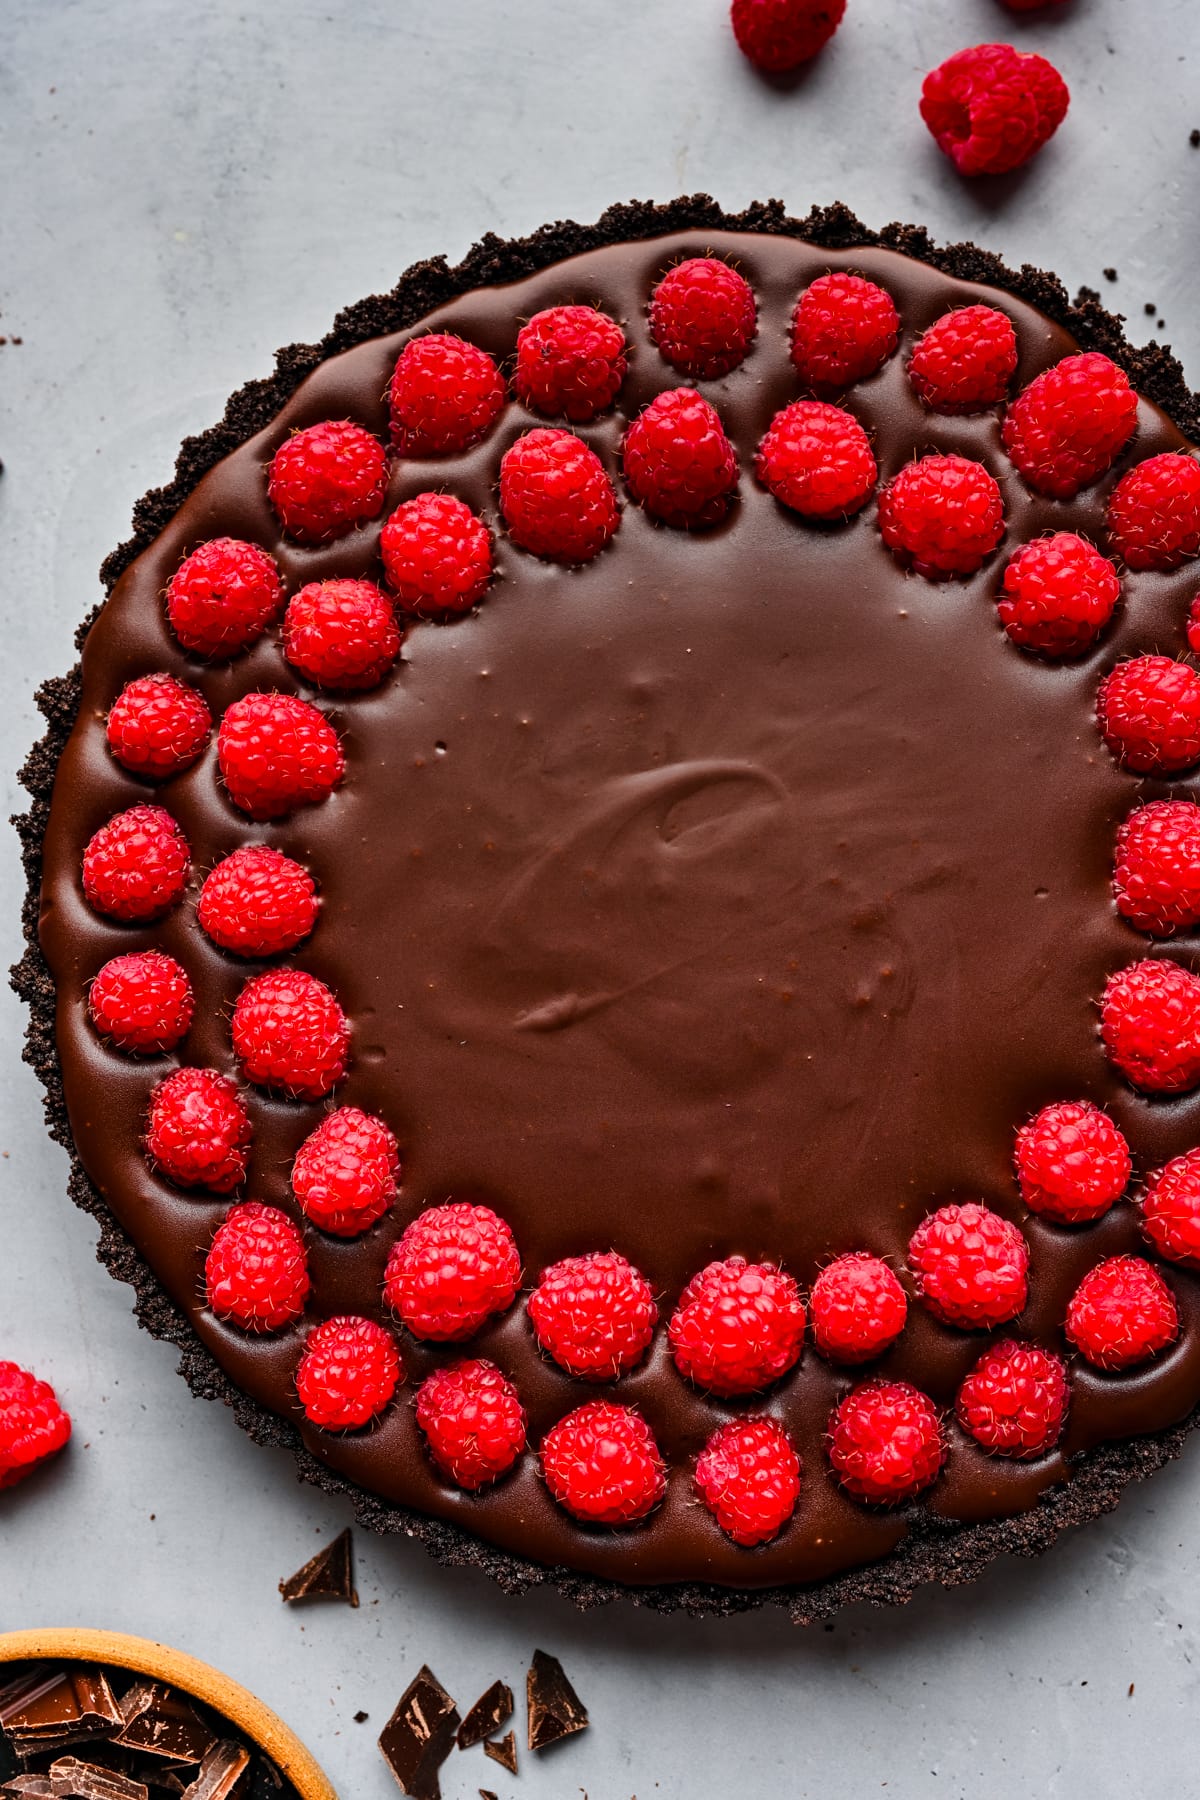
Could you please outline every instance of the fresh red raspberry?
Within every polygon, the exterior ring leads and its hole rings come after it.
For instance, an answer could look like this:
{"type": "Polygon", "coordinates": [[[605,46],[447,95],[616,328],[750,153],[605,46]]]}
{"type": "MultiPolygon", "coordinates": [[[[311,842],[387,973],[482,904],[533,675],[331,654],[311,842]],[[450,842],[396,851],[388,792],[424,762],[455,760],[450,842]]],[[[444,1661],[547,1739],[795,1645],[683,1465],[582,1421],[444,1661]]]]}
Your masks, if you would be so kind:
{"type": "Polygon", "coordinates": [[[778,74],[790,72],[812,59],[834,35],[844,15],[846,0],[732,0],[731,21],[738,46],[751,63],[764,72],[778,74]]]}
{"type": "Polygon", "coordinates": [[[1187,799],[1153,802],[1138,808],[1123,821],[1117,834],[1113,887],[1118,913],[1138,929],[1160,938],[1200,923],[1200,805],[1187,799]]]}
{"type": "Polygon", "coordinates": [[[462,1340],[474,1334],[489,1317],[510,1307],[520,1283],[520,1257],[510,1227],[491,1208],[478,1204],[451,1201],[428,1209],[411,1222],[391,1251],[385,1272],[384,1293],[387,1302],[416,1338],[440,1342],[462,1340]]]}
{"type": "Polygon", "coordinates": [[[233,1082],[215,1070],[186,1067],[175,1070],[152,1090],[144,1148],[151,1163],[175,1184],[184,1187],[203,1187],[222,1194],[232,1191],[244,1181],[252,1133],[248,1114],[233,1082]]]}
{"type": "Polygon", "coordinates": [[[283,1212],[254,1200],[234,1206],[216,1231],[204,1265],[207,1304],[218,1317],[253,1331],[274,1331],[300,1317],[311,1286],[303,1237],[294,1222],[283,1212]]]}
{"type": "Polygon", "coordinates": [[[328,987],[311,974],[292,967],[269,970],[247,981],[238,996],[232,1019],[232,1041],[244,1075],[250,1082],[308,1102],[323,1098],[345,1077],[350,1035],[348,1020],[328,987]]]}
{"type": "Polygon", "coordinates": [[[226,660],[251,646],[278,617],[285,601],[278,566],[268,553],[255,544],[231,538],[217,538],[201,544],[178,568],[167,587],[166,603],[169,622],[179,643],[193,654],[213,660],[226,660]]]}
{"type": "Polygon", "coordinates": [[[1173,774],[1194,766],[1200,759],[1200,675],[1189,665],[1163,655],[1135,657],[1119,664],[1101,681],[1097,698],[1097,717],[1102,734],[1114,758],[1124,767],[1138,773],[1173,774]]]}
{"type": "Polygon", "coordinates": [[[822,1355],[838,1363],[857,1364],[881,1354],[903,1331],[907,1316],[907,1297],[894,1271],[881,1258],[863,1251],[840,1255],[818,1274],[809,1298],[815,1345],[822,1355]]]}
{"type": "Polygon", "coordinates": [[[1065,1419],[1068,1401],[1067,1373],[1060,1358],[1033,1345],[1007,1339],[990,1346],[963,1381],[956,1400],[956,1416],[963,1430],[990,1451],[1020,1459],[1033,1459],[1045,1453],[1058,1441],[1065,1419]]]}
{"type": "Polygon", "coordinates": [[[1107,523],[1111,544],[1130,569],[1169,571],[1200,555],[1200,461],[1186,453],[1165,453],[1148,458],[1125,473],[1118,482],[1108,502],[1107,523]]]}
{"type": "Polygon", "coordinates": [[[513,1466],[526,1447],[525,1414],[516,1389],[495,1364],[485,1359],[473,1359],[436,1369],[422,1383],[416,1398],[416,1418],[427,1442],[430,1455],[437,1468],[459,1487],[472,1492],[495,1482],[513,1466]]]}
{"type": "Polygon", "coordinates": [[[725,517],[738,480],[738,461],[716,409],[693,389],[680,388],[660,393],[631,423],[624,436],[622,451],[625,480],[634,498],[651,514],[669,525],[685,528],[711,526],[725,517]]]}
{"type": "Polygon", "coordinates": [[[232,704],[225,713],[218,732],[218,766],[233,805],[257,820],[278,819],[298,806],[321,802],[341,780],[345,765],[339,737],[326,718],[313,705],[293,695],[252,692],[232,704]]]}
{"type": "Polygon", "coordinates": [[[957,455],[930,454],[905,466],[879,494],[879,524],[885,543],[918,573],[931,580],[972,574],[994,550],[1005,532],[1003,502],[997,482],[981,464],[957,455]]]}
{"type": "Polygon", "coordinates": [[[1149,1093],[1173,1093],[1190,1089],[1200,1083],[1200,979],[1174,961],[1148,959],[1128,965],[1107,980],[1101,1006],[1101,1035],[1110,1059],[1134,1086],[1149,1093]]]}
{"type": "Polygon", "coordinates": [[[465,503],[451,495],[427,492],[400,504],[385,524],[379,541],[387,577],[401,607],[413,615],[432,618],[466,612],[483,598],[493,578],[492,537],[486,525],[465,503]]]}
{"type": "Polygon", "coordinates": [[[879,285],[853,273],[835,272],[817,278],[798,298],[791,321],[791,360],[804,381],[817,391],[841,389],[874,374],[895,351],[899,335],[899,316],[891,296],[879,285]]]}
{"type": "Polygon", "coordinates": [[[1053,498],[1071,498],[1105,472],[1128,442],[1136,427],[1138,401],[1123,370],[1099,352],[1072,354],[1034,378],[1009,407],[1002,426],[1002,440],[1012,462],[1032,489],[1053,498]]]}
{"type": "Polygon", "coordinates": [[[117,1049],[140,1054],[159,1054],[175,1047],[189,1030],[194,1011],[194,997],[186,971],[173,958],[154,950],[122,954],[105,963],[91,984],[88,996],[89,1013],[97,1032],[117,1049]]]}
{"type": "Polygon", "coordinates": [[[71,1433],[71,1421],[60,1405],[53,1386],[10,1361],[0,1361],[0,1490],[13,1487],[66,1445],[71,1433]]]}
{"type": "Polygon", "coordinates": [[[222,948],[243,957],[264,958],[295,948],[314,928],[319,908],[315,884],[307,869],[278,850],[261,844],[238,848],[216,865],[204,882],[197,905],[198,922],[209,937],[222,948]]]}
{"type": "Polygon", "coordinates": [[[1022,546],[1009,561],[997,603],[1000,620],[1009,638],[1023,649],[1054,657],[1081,655],[1098,637],[1111,618],[1120,594],[1120,583],[1111,562],[1075,533],[1059,532],[1022,546]]]}
{"type": "Polygon", "coordinates": [[[153,779],[167,779],[192,765],[205,749],[211,732],[212,716],[202,694],[165,672],[136,678],[126,685],[109,712],[106,728],[107,745],[117,761],[128,771],[153,779]]]}
{"type": "Polygon", "coordinates": [[[1017,1130],[1014,1159],[1023,1202],[1033,1211],[1061,1223],[1074,1224],[1093,1221],[1106,1213],[1125,1190],[1131,1176],[1131,1159],[1125,1136],[1104,1111],[1090,1102],[1066,1102],[1047,1105],[1017,1130]]]}
{"type": "Polygon", "coordinates": [[[296,432],[277,449],[268,473],[268,496],[286,533],[301,544],[320,544],[334,540],[380,514],[386,496],[388,477],[387,458],[379,441],[363,427],[350,420],[324,421],[296,432]]]}
{"type": "Polygon", "coordinates": [[[806,1312],[793,1277],[768,1264],[750,1264],[740,1255],[710,1263],[688,1282],[669,1324],[671,1351],[680,1372],[707,1391],[726,1396],[753,1392],[768,1386],[795,1364],[801,1355],[806,1312]]]}
{"type": "Polygon", "coordinates": [[[367,1230],[388,1212],[396,1196],[400,1159],[396,1138],[383,1120],[348,1105],[329,1114],[301,1145],[293,1162],[291,1184],[304,1216],[321,1229],[336,1236],[353,1237],[367,1230]]]}
{"type": "Polygon", "coordinates": [[[574,1517],[586,1523],[622,1526],[641,1520],[661,1502],[666,1488],[664,1463],[651,1429],[638,1410],[610,1402],[592,1401],[563,1418],[544,1436],[539,1453],[543,1478],[554,1499],[574,1517]]]}
{"type": "Polygon", "coordinates": [[[576,423],[586,422],[610,408],[627,373],[625,334],[615,320],[592,305],[563,305],[537,312],[518,332],[513,386],[519,400],[527,407],[547,417],[564,417],[576,423]]]}
{"type": "Polygon", "coordinates": [[[918,341],[908,365],[908,375],[915,392],[932,411],[947,414],[971,413],[992,408],[1004,399],[1019,357],[1015,330],[1007,315],[995,308],[978,304],[947,311],[926,330],[918,341]]]}
{"type": "Polygon", "coordinates": [[[597,454],[570,431],[539,427],[519,438],[500,460],[500,508],[512,541],[533,554],[559,562],[578,563],[590,560],[604,548],[619,527],[620,515],[612,483],[597,454]]]}
{"type": "Polygon", "coordinates": [[[908,1244],[908,1262],[927,1308],[945,1324],[965,1329],[990,1328],[1019,1314],[1027,1299],[1028,1245],[1018,1227],[978,1202],[945,1205],[921,1221],[908,1244]]]}
{"type": "Polygon", "coordinates": [[[1094,1366],[1112,1373],[1144,1362],[1175,1340],[1179,1332],[1178,1308],[1171,1290],[1155,1268],[1142,1258],[1127,1255],[1111,1257],[1093,1268],[1080,1283],[1069,1303],[1065,1327],[1068,1340],[1094,1366]]]}
{"type": "Polygon", "coordinates": [[[880,1504],[898,1504],[934,1482],[945,1456],[940,1419],[931,1399],[906,1382],[870,1381],[851,1390],[837,1406],[829,1422],[828,1454],[839,1483],[854,1497],[880,1504]]]}
{"type": "Polygon", "coordinates": [[[1148,1178],[1142,1202],[1142,1220],[1145,1236],[1159,1255],[1171,1261],[1200,1268],[1200,1149],[1193,1149],[1171,1161],[1148,1178]]]}
{"type": "Polygon", "coordinates": [[[325,1319],[309,1333],[296,1372],[296,1389],[307,1419],[318,1428],[332,1432],[363,1428],[385,1411],[405,1373],[393,1335],[385,1327],[362,1316],[340,1315],[325,1319]]]}
{"type": "Polygon", "coordinates": [[[495,362],[485,351],[450,333],[432,333],[412,339],[399,355],[390,386],[391,431],[394,448],[408,457],[440,456],[464,451],[486,435],[506,403],[505,387],[495,362]]]}
{"type": "Polygon", "coordinates": [[[843,519],[859,511],[873,491],[878,470],[867,434],[858,420],[842,409],[824,402],[800,400],[788,405],[775,415],[759,446],[755,464],[757,477],[779,502],[811,520],[843,519]]]}
{"type": "Polygon", "coordinates": [[[571,1256],[545,1269],[526,1305],[539,1347],[574,1377],[592,1380],[614,1380],[638,1362],[650,1344],[658,1317],[658,1308],[646,1277],[615,1251],[571,1256]]]}
{"type": "Polygon", "coordinates": [[[959,51],[925,77],[920,104],[921,115],[938,145],[964,176],[1007,173],[1028,161],[1055,132],[1067,112],[1070,96],[1066,85],[1052,64],[1037,54],[1019,52],[1008,44],[983,44],[959,51]]]}
{"type": "Polygon", "coordinates": [[[664,359],[683,374],[699,380],[717,379],[729,373],[743,361],[757,330],[757,311],[753,291],[743,275],[714,256],[689,258],[669,269],[656,284],[649,305],[649,333],[664,359]]]}
{"type": "Polygon", "coordinates": [[[373,582],[354,579],[335,579],[306,585],[294,595],[287,606],[282,629],[282,649],[288,663],[316,686],[346,691],[360,691],[376,687],[394,664],[402,642],[391,602],[373,582]]]}
{"type": "Polygon", "coordinates": [[[729,1420],[712,1434],[696,1462],[695,1488],[723,1531],[737,1544],[749,1548],[773,1539],[792,1517],[800,1491],[801,1463],[784,1428],[770,1416],[729,1420]]]}
{"type": "Polygon", "coordinates": [[[115,815],[90,838],[82,858],[82,883],[85,896],[96,912],[128,922],[146,922],[163,914],[180,899],[190,872],[190,852],[185,834],[169,813],[159,806],[137,805],[115,815]]]}

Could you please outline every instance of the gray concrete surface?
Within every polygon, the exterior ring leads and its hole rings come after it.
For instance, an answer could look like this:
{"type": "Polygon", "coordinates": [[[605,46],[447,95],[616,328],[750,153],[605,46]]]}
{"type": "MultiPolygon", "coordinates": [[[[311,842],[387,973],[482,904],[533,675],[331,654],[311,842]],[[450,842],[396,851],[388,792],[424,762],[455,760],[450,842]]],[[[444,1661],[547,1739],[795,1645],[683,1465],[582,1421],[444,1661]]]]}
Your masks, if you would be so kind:
{"type": "MultiPolygon", "coordinates": [[[[227,391],[266,369],[275,345],[320,334],[338,305],[389,284],[410,260],[560,216],[593,217],[609,200],[708,188],[730,206],[777,193],[796,211],[841,196],[872,222],[911,217],[1099,287],[1148,334],[1143,302],[1155,301],[1194,381],[1200,381],[1197,229],[1200,24],[1194,0],[1077,0],[1052,19],[1018,20],[990,0],[852,0],[835,46],[791,93],[762,86],[731,49],[723,0],[352,0],[207,0],[2,0],[0,16],[0,381],[5,474],[0,485],[0,781],[6,803],[20,804],[14,772],[36,729],[33,685],[70,664],[73,628],[98,592],[95,571],[143,489],[168,474],[179,437],[212,421],[227,391]],[[966,187],[935,152],[915,113],[921,72],[964,43],[1005,36],[1054,56],[1074,90],[1070,120],[1036,164],[1010,181],[966,187]]],[[[255,1688],[306,1736],[347,1800],[380,1800],[394,1790],[373,1746],[378,1725],[423,1659],[467,1703],[498,1674],[516,1683],[535,1644],[559,1653],[593,1711],[594,1730],[509,1779],[476,1750],[447,1767],[447,1800],[487,1787],[533,1800],[672,1800],[966,1796],[1114,1797],[1156,1791],[1195,1792],[1200,1604],[1200,1450],[1039,1563],[998,1567],[971,1591],[924,1594],[903,1614],[847,1614],[832,1632],[801,1633],[771,1615],[697,1625],[617,1609],[580,1617],[553,1596],[506,1599],[477,1576],[439,1571],[416,1546],[358,1539],[362,1610],[285,1611],[274,1585],[349,1517],[346,1508],[296,1486],[288,1460],[253,1448],[226,1414],[193,1400],[91,1255],[93,1228],[64,1198],[65,1158],[44,1139],[36,1083],[19,1061],[22,1015],[0,994],[0,1348],[58,1382],[78,1424],[70,1460],[0,1503],[0,1627],[90,1622],[164,1637],[218,1663],[255,1688]]],[[[0,833],[0,952],[15,955],[20,881],[14,839],[0,833]]]]}

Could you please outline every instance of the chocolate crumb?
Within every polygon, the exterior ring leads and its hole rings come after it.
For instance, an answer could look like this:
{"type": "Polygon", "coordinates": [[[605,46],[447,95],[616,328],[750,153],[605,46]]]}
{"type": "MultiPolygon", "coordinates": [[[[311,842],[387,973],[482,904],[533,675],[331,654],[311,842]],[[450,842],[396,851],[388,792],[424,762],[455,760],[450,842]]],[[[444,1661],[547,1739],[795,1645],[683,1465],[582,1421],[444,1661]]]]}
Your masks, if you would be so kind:
{"type": "Polygon", "coordinates": [[[1103,271],[1104,278],[1110,282],[1115,282],[1118,278],[1118,270],[1114,267],[1106,267],[1103,271]]]}
{"type": "Polygon", "coordinates": [[[518,1766],[515,1732],[511,1728],[501,1740],[485,1740],[483,1747],[486,1756],[500,1764],[513,1775],[517,1774],[518,1766]]]}
{"type": "Polygon", "coordinates": [[[1189,135],[1189,143],[1194,147],[1200,147],[1200,128],[1194,128],[1189,135]]]}
{"type": "Polygon", "coordinates": [[[415,1800],[440,1800],[439,1771],[451,1750],[460,1720],[457,1705],[426,1664],[403,1694],[379,1739],[380,1749],[401,1790],[415,1800]]]}
{"type": "Polygon", "coordinates": [[[1157,307],[1156,303],[1151,301],[1144,304],[1144,312],[1148,315],[1152,316],[1157,313],[1157,307]]]}
{"type": "Polygon", "coordinates": [[[512,1689],[497,1679],[469,1710],[457,1732],[457,1745],[460,1750],[468,1749],[492,1735],[511,1717],[514,1703],[512,1689]]]}
{"type": "Polygon", "coordinates": [[[279,1583],[279,1590],[285,1603],[293,1603],[302,1600],[325,1597],[342,1600],[357,1608],[360,1602],[353,1582],[353,1552],[351,1531],[349,1527],[292,1575],[279,1583]]]}
{"type": "Polygon", "coordinates": [[[353,1716],[354,1722],[360,1724],[368,1721],[369,1717],[369,1713],[364,1710],[359,1710],[353,1716]]]}
{"type": "Polygon", "coordinates": [[[535,1650],[527,1676],[528,1746],[531,1751],[537,1751],[586,1728],[589,1722],[587,1712],[568,1680],[558,1659],[540,1650],[535,1650]]]}
{"type": "Polygon", "coordinates": [[[478,1790],[479,1796],[479,1800],[498,1800],[498,1798],[492,1791],[481,1789],[478,1790]]]}

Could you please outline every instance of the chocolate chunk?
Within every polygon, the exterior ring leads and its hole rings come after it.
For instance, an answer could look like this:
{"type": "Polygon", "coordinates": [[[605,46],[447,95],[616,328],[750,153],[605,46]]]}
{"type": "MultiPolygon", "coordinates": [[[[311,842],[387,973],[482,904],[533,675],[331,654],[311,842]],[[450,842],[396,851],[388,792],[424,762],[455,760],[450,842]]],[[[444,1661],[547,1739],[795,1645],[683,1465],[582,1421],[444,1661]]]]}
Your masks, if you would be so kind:
{"type": "Polygon", "coordinates": [[[48,1772],[54,1794],[65,1800],[148,1800],[148,1789],[145,1784],[106,1767],[70,1757],[59,1759],[52,1764],[48,1772]]]}
{"type": "Polygon", "coordinates": [[[343,1532],[295,1573],[278,1584],[283,1600],[289,1603],[307,1599],[326,1597],[347,1601],[354,1608],[360,1604],[353,1580],[353,1555],[351,1530],[347,1527],[343,1532]]]}
{"type": "Polygon", "coordinates": [[[65,1669],[39,1664],[0,1690],[0,1726],[20,1756],[36,1750],[55,1750],[85,1739],[110,1738],[124,1722],[109,1684],[102,1671],[74,1665],[65,1669]]]}
{"type": "Polygon", "coordinates": [[[142,1681],[129,1690],[119,1703],[124,1726],[113,1741],[119,1746],[182,1764],[199,1764],[217,1741],[215,1732],[203,1722],[187,1699],[161,1683],[142,1681]]]}
{"type": "Polygon", "coordinates": [[[231,1740],[223,1740],[214,1744],[204,1757],[197,1776],[183,1791],[183,1800],[229,1800],[238,1791],[242,1776],[250,1761],[249,1753],[244,1746],[231,1740]]]}
{"type": "Polygon", "coordinates": [[[514,1705],[512,1690],[504,1683],[497,1679],[471,1708],[458,1729],[457,1738],[458,1749],[464,1750],[477,1744],[494,1733],[511,1717],[514,1705]]]}
{"type": "Polygon", "coordinates": [[[478,1790],[479,1796],[479,1800],[498,1800],[498,1798],[492,1791],[481,1789],[478,1790]]]}
{"type": "Polygon", "coordinates": [[[35,1774],[19,1774],[8,1777],[0,1786],[0,1796],[9,1797],[20,1797],[20,1800],[40,1800],[44,1797],[48,1797],[52,1800],[55,1793],[54,1787],[47,1776],[35,1774]]]}
{"type": "Polygon", "coordinates": [[[531,1751],[541,1750],[563,1738],[585,1729],[589,1722],[586,1710],[566,1677],[561,1664],[555,1657],[536,1649],[527,1676],[528,1746],[531,1751]]]}
{"type": "Polygon", "coordinates": [[[402,1791],[414,1800],[440,1800],[439,1771],[453,1745],[459,1721],[458,1707],[428,1667],[424,1665],[403,1695],[379,1739],[379,1747],[402,1791]]]}
{"type": "Polygon", "coordinates": [[[486,1756],[500,1764],[513,1774],[517,1773],[518,1765],[515,1733],[511,1728],[501,1740],[486,1740],[483,1747],[486,1756]]]}

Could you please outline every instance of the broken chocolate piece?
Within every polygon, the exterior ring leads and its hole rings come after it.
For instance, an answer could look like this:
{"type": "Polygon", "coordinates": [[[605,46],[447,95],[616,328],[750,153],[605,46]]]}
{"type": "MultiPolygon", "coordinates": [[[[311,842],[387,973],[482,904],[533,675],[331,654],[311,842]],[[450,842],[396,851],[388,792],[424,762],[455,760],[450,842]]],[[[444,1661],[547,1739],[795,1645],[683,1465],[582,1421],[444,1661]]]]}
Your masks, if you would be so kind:
{"type": "Polygon", "coordinates": [[[469,1710],[457,1732],[457,1743],[460,1750],[468,1749],[494,1734],[511,1717],[513,1710],[513,1693],[506,1683],[496,1680],[469,1710]]]}
{"type": "Polygon", "coordinates": [[[194,1780],[184,1789],[183,1800],[231,1800],[250,1761],[249,1751],[241,1744],[228,1739],[216,1742],[205,1756],[194,1780]]]}
{"type": "Polygon", "coordinates": [[[353,1580],[353,1556],[351,1531],[349,1527],[293,1575],[278,1584],[284,1601],[289,1603],[309,1599],[326,1597],[346,1601],[354,1608],[360,1604],[353,1580]]]}
{"type": "Polygon", "coordinates": [[[560,1662],[555,1657],[536,1649],[527,1676],[528,1746],[531,1751],[540,1750],[588,1727],[588,1713],[568,1680],[560,1662]]]}
{"type": "Polygon", "coordinates": [[[517,1774],[518,1766],[515,1732],[511,1728],[501,1740],[485,1740],[483,1747],[486,1756],[500,1764],[513,1774],[517,1774]]]}
{"type": "Polygon", "coordinates": [[[497,1796],[489,1790],[478,1789],[480,1800],[498,1800],[497,1796]]]}
{"type": "Polygon", "coordinates": [[[148,1789],[145,1784],[111,1769],[73,1757],[55,1760],[48,1771],[53,1793],[65,1800],[148,1800],[148,1789]]]}
{"type": "Polygon", "coordinates": [[[45,1775],[27,1774],[19,1774],[8,1777],[0,1786],[0,1797],[16,1797],[16,1800],[42,1800],[45,1796],[52,1800],[55,1792],[53,1785],[45,1775]]]}
{"type": "Polygon", "coordinates": [[[119,1704],[124,1726],[113,1741],[118,1746],[181,1764],[199,1764],[217,1741],[216,1733],[202,1721],[189,1701],[162,1683],[141,1680],[125,1694],[119,1704]]]}
{"type": "Polygon", "coordinates": [[[122,1717],[104,1672],[79,1665],[63,1669],[40,1663],[0,1690],[0,1725],[18,1755],[24,1759],[39,1751],[52,1752],[78,1742],[111,1737],[122,1725],[122,1717]]]}
{"type": "Polygon", "coordinates": [[[379,1739],[379,1747],[401,1790],[413,1800],[440,1800],[439,1771],[453,1745],[459,1721],[458,1707],[428,1666],[424,1666],[402,1696],[379,1739]]]}

